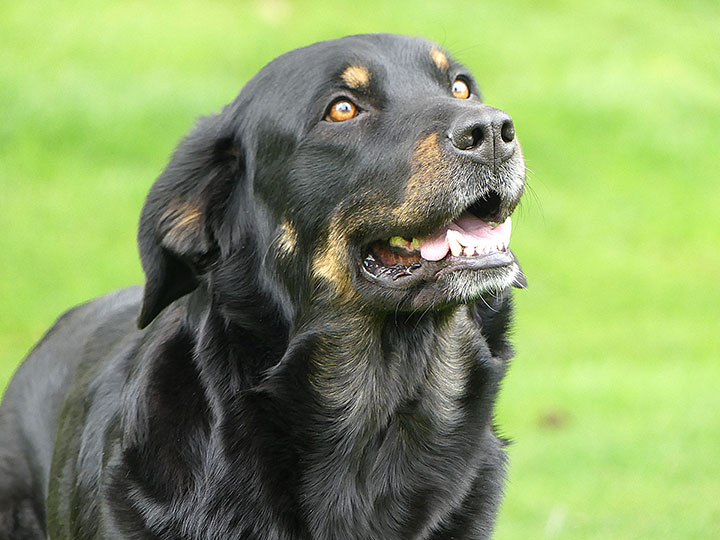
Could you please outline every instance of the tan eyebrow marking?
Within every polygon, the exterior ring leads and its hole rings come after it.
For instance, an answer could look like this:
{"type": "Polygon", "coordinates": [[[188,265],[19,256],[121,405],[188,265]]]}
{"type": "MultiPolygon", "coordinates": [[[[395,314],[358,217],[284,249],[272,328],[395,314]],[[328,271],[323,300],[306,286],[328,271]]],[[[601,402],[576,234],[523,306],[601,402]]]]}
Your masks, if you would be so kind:
{"type": "Polygon", "coordinates": [[[447,70],[449,67],[449,62],[448,58],[445,53],[436,48],[432,48],[430,55],[434,63],[442,70],[447,70]]]}
{"type": "Polygon", "coordinates": [[[371,74],[368,68],[363,66],[354,66],[354,65],[346,68],[341,77],[350,88],[356,88],[368,86],[371,76],[371,74]]]}

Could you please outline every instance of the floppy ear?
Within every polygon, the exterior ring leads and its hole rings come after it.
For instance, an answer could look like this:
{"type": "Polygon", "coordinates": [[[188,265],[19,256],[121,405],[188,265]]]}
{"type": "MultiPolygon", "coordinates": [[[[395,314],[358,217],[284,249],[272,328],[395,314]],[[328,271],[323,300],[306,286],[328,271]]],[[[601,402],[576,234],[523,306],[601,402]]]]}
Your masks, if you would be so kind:
{"type": "Polygon", "coordinates": [[[170,303],[195,289],[199,282],[199,277],[207,271],[217,257],[218,247],[216,233],[242,169],[241,153],[231,131],[220,127],[220,115],[201,120],[190,134],[179,144],[166,168],[152,187],[144,205],[139,224],[138,241],[141,260],[146,279],[142,309],[138,322],[139,328],[144,328],[170,303]]]}

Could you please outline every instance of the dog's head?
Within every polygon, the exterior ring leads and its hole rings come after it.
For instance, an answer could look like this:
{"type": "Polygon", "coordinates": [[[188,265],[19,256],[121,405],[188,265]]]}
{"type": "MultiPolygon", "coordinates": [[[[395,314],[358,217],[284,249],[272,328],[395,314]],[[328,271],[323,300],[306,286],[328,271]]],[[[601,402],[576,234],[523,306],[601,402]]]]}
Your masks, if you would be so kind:
{"type": "Polygon", "coordinates": [[[182,143],[152,189],[143,210],[139,234],[140,253],[147,278],[141,326],[148,324],[166,305],[202,284],[211,290],[222,281],[251,282],[269,298],[286,299],[293,307],[321,298],[367,306],[373,309],[425,309],[478,300],[483,294],[525,282],[509,244],[512,214],[524,190],[525,165],[512,120],[506,113],[483,103],[473,76],[437,46],[421,39],[389,35],[364,35],[320,43],[285,54],[262,69],[220,114],[202,120],[182,143]]]}

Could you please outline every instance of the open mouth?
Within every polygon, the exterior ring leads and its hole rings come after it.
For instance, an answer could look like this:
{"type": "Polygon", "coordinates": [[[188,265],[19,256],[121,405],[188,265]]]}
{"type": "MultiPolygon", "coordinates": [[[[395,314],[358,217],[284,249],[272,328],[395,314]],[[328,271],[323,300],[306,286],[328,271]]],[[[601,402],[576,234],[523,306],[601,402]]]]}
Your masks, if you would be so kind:
{"type": "Polygon", "coordinates": [[[411,285],[417,281],[437,277],[443,273],[461,269],[483,270],[511,265],[516,260],[508,248],[511,232],[511,218],[502,212],[502,199],[498,193],[491,191],[465,209],[459,217],[428,235],[420,237],[395,236],[372,243],[362,264],[365,275],[373,281],[393,286],[411,285]]]}

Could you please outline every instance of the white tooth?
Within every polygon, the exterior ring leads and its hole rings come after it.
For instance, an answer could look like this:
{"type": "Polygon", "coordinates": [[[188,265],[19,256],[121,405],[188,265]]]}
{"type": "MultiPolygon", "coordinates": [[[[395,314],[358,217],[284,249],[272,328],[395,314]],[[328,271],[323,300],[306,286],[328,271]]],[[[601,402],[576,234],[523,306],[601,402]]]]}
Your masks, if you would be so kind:
{"type": "Polygon", "coordinates": [[[458,231],[449,230],[447,233],[447,239],[449,243],[450,249],[454,256],[460,256],[463,250],[463,248],[458,240],[462,236],[458,231]]]}
{"type": "Polygon", "coordinates": [[[462,252],[462,246],[455,239],[451,239],[449,243],[450,243],[450,247],[451,251],[454,256],[460,256],[462,252]]]}

